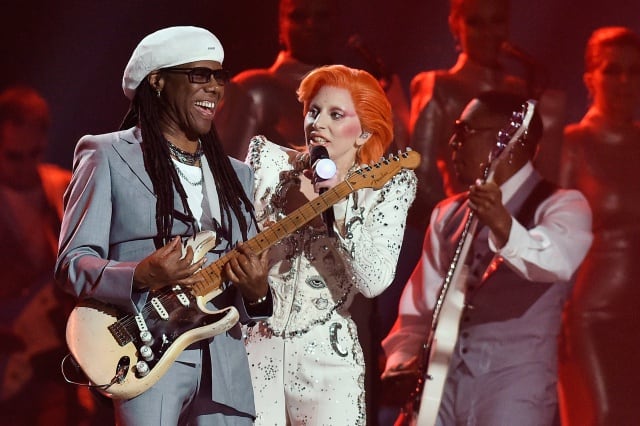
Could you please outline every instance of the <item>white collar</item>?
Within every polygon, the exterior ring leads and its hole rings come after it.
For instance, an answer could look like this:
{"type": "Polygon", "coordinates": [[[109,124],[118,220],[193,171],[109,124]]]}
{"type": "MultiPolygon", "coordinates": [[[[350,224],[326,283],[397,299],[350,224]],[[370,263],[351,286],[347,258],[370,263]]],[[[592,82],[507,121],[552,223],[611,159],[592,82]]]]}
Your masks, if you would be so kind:
{"type": "Polygon", "coordinates": [[[502,202],[504,206],[514,195],[528,178],[532,174],[536,171],[535,170],[531,161],[529,161],[506,181],[501,185],[502,197],[502,202]]]}

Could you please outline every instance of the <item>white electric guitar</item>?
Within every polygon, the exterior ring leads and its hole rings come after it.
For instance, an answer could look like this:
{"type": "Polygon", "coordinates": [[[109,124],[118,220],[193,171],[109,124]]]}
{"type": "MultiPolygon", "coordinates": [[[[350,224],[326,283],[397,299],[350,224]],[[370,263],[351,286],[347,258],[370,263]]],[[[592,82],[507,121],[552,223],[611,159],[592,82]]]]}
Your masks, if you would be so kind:
{"type": "MultiPolygon", "coordinates": [[[[453,351],[457,341],[461,314],[465,304],[466,284],[468,275],[466,261],[478,223],[478,221],[473,212],[469,212],[461,235],[435,305],[429,334],[421,352],[420,374],[416,388],[396,425],[431,426],[435,424],[453,351]]],[[[509,125],[498,133],[497,142],[489,156],[488,163],[484,171],[484,182],[492,181],[495,170],[500,161],[507,157],[512,148],[516,145],[527,130],[535,110],[535,101],[529,100],[523,105],[521,110],[514,112],[509,125]]]]}
{"type": "MultiPolygon", "coordinates": [[[[202,282],[189,288],[177,286],[149,294],[149,300],[137,315],[124,313],[115,307],[93,300],[83,301],[76,306],[68,319],[66,337],[72,356],[95,388],[105,395],[115,399],[132,398],[142,393],[158,381],[184,349],[194,342],[212,337],[228,330],[238,322],[239,314],[233,306],[213,312],[207,308],[206,303],[221,293],[223,267],[240,253],[234,249],[197,273],[203,277],[202,282]]],[[[356,190],[364,188],[379,189],[403,168],[415,169],[420,161],[420,155],[414,151],[408,151],[354,171],[344,181],[292,212],[285,218],[272,225],[245,243],[254,253],[259,254],[288,235],[292,233],[356,190]]],[[[186,243],[194,249],[194,262],[202,258],[215,244],[215,234],[211,231],[200,233],[186,243]]]]}

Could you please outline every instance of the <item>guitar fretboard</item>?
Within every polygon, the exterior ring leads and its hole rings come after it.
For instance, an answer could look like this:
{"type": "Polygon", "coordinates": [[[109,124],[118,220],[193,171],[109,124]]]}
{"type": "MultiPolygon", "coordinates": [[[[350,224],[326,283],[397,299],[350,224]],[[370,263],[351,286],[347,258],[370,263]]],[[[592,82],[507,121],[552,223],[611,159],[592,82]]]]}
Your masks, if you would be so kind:
{"type": "MultiPolygon", "coordinates": [[[[403,168],[415,169],[420,161],[420,156],[417,152],[409,150],[396,156],[391,155],[390,157],[370,166],[366,166],[350,174],[344,181],[290,213],[288,216],[267,228],[251,239],[245,242],[254,253],[259,254],[288,235],[294,232],[332,206],[356,190],[368,187],[376,189],[382,188],[384,184],[403,168]]],[[[204,296],[218,289],[222,284],[222,270],[227,263],[241,254],[234,248],[224,256],[199,272],[203,276],[203,281],[193,286],[190,291],[197,297],[204,296]]]]}
{"type": "MultiPolygon", "coordinates": [[[[282,239],[291,234],[347,196],[356,189],[350,182],[346,180],[292,212],[288,216],[269,227],[245,243],[254,253],[259,254],[282,239]]],[[[222,283],[222,270],[227,263],[241,254],[234,249],[201,271],[204,281],[193,286],[192,291],[195,296],[203,296],[219,288],[222,283]]],[[[358,174],[371,169],[367,168],[355,172],[358,174]]]]}

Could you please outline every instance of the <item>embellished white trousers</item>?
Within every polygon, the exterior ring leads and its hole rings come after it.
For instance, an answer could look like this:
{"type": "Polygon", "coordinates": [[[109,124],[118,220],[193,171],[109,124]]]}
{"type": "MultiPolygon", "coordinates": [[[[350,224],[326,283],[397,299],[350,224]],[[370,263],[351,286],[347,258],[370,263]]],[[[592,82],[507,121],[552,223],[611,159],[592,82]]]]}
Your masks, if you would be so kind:
{"type": "Polygon", "coordinates": [[[364,362],[361,348],[358,341],[355,323],[334,313],[333,318],[324,324],[313,326],[308,332],[292,337],[276,337],[263,322],[246,329],[246,345],[253,382],[257,417],[255,426],[291,425],[300,426],[343,426],[365,425],[364,362]]]}

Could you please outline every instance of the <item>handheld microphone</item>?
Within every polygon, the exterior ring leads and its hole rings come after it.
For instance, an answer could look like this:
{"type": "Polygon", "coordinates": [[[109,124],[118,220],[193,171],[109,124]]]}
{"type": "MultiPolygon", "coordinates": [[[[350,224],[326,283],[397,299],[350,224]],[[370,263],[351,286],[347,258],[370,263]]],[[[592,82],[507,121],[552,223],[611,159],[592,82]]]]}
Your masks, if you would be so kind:
{"type": "MultiPolygon", "coordinates": [[[[337,169],[335,163],[330,159],[326,147],[319,145],[313,145],[309,151],[309,161],[316,182],[317,182],[329,179],[335,175],[337,169]]],[[[327,232],[329,236],[334,236],[333,225],[335,220],[333,207],[331,207],[321,214],[327,228],[327,232]]],[[[326,190],[326,188],[322,188],[318,193],[323,194],[326,190]]]]}

